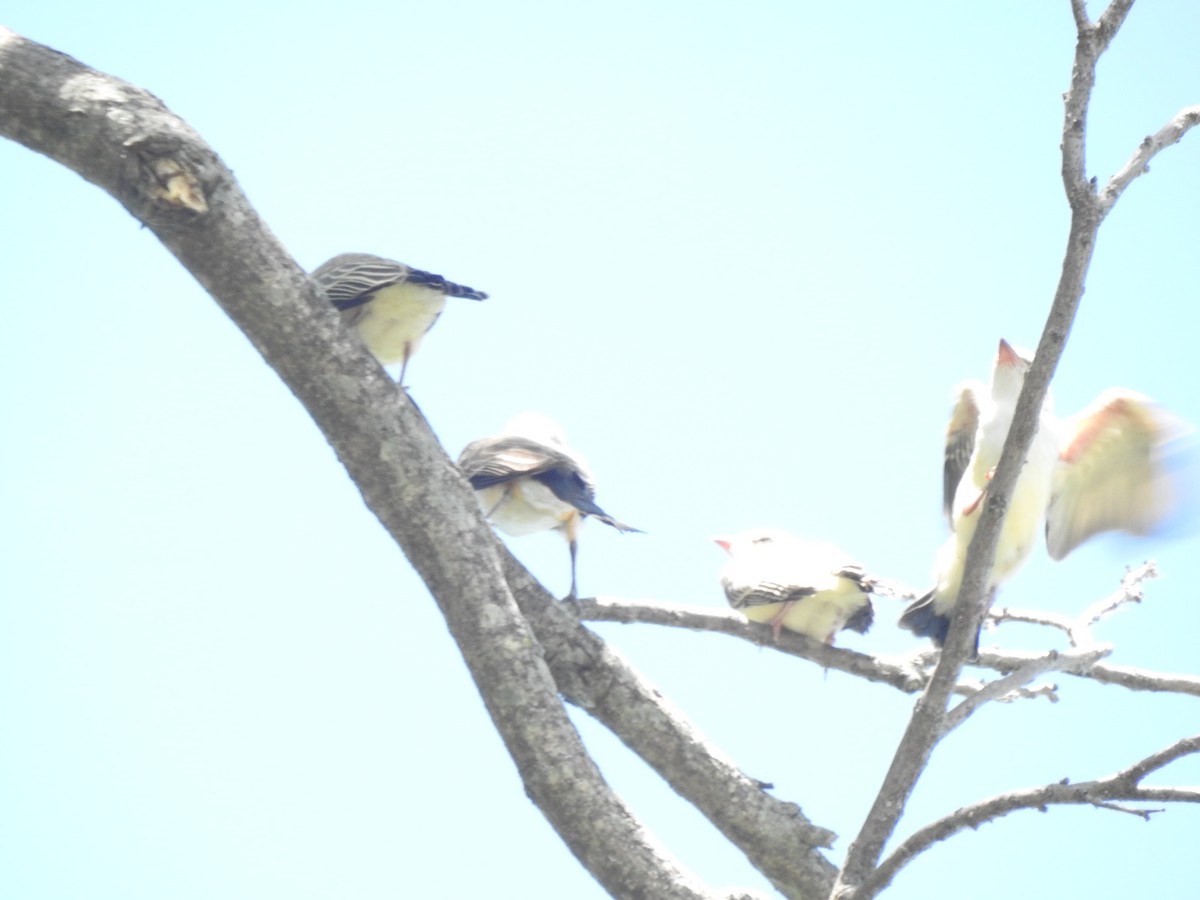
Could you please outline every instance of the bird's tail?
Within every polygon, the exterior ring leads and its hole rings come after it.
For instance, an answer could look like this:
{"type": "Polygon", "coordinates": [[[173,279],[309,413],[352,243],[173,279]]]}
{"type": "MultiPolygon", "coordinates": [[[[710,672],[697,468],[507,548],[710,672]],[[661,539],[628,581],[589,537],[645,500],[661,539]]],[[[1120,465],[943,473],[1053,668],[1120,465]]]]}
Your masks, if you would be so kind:
{"type": "Polygon", "coordinates": [[[480,301],[487,299],[488,294],[470,287],[452,282],[437,274],[419,270],[411,270],[408,275],[407,282],[421,284],[435,289],[449,296],[465,298],[480,301]]]}
{"type": "Polygon", "coordinates": [[[909,630],[919,637],[928,637],[939,647],[943,646],[950,626],[950,615],[937,612],[934,607],[935,592],[931,590],[908,606],[900,618],[899,626],[909,630]]]}
{"type": "Polygon", "coordinates": [[[854,631],[861,634],[867,634],[874,621],[874,607],[868,597],[865,604],[857,609],[847,620],[843,628],[854,631]]]}
{"type": "MultiPolygon", "coordinates": [[[[623,533],[645,533],[640,529],[628,525],[617,520],[602,511],[593,512],[585,510],[585,514],[613,527],[623,533]]],[[[600,510],[596,506],[595,510],[600,510]]]]}

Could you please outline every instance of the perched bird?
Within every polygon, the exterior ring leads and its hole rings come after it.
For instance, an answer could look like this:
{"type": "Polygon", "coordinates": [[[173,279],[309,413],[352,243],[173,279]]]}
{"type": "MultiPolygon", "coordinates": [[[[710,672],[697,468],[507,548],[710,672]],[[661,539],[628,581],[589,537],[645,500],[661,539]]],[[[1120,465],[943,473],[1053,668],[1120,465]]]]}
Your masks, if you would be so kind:
{"type": "Polygon", "coordinates": [[[769,624],[776,642],[783,627],[831,645],[838,630],[848,629],[865,634],[872,624],[874,612],[869,595],[876,585],[860,567],[831,545],[803,541],[793,535],[774,529],[757,529],[713,540],[732,557],[719,574],[719,578],[729,604],[752,621],[769,624]]]}
{"type": "Polygon", "coordinates": [[[577,537],[584,518],[591,516],[623,532],[636,532],[640,530],[617,521],[595,503],[595,483],[582,458],[566,444],[562,431],[556,423],[539,414],[525,413],[507,423],[499,435],[471,442],[461,453],[457,465],[476,491],[481,508],[492,524],[509,535],[520,536],[550,530],[559,530],[568,541],[571,563],[571,598],[577,596],[576,573],[577,537]]]}
{"type": "MultiPolygon", "coordinates": [[[[1181,433],[1176,422],[1138,394],[1116,389],[1106,392],[1086,411],[1063,423],[1054,418],[1049,394],[1040,412],[1038,427],[1013,491],[997,545],[995,561],[984,585],[989,596],[1023,564],[1044,529],[1050,554],[1056,561],[1095,534],[1113,529],[1146,535],[1170,513],[1173,501],[1169,468],[1165,463],[1171,442],[1181,433]]],[[[974,383],[961,387],[947,433],[943,478],[943,505],[953,533],[936,556],[934,589],[905,609],[899,625],[943,645],[961,586],[967,551],[974,535],[987,490],[1014,418],[1016,403],[1030,363],[1002,339],[996,358],[989,392],[974,383]]]]}
{"type": "Polygon", "coordinates": [[[443,276],[411,268],[399,262],[368,254],[348,253],[333,257],[312,272],[311,278],[341,313],[343,321],[356,329],[370,351],[383,366],[401,362],[400,385],[404,380],[407,364],[418,348],[425,333],[432,327],[444,308],[447,295],[483,301],[488,294],[446,280],[443,276]]]}

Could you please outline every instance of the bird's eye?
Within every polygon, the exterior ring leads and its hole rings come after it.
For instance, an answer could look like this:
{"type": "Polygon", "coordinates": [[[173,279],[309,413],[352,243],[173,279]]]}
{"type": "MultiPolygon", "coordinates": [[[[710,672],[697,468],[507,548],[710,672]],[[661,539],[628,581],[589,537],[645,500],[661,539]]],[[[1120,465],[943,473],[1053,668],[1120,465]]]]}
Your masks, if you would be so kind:
{"type": "Polygon", "coordinates": [[[763,536],[753,540],[752,543],[757,544],[770,543],[774,540],[768,536],[763,536]]]}

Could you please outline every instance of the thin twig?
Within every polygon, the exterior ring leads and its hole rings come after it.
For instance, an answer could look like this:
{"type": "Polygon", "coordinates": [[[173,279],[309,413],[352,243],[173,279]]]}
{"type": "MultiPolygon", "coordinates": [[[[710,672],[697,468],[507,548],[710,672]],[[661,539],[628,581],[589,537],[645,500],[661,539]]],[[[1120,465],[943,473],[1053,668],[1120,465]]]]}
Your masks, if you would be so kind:
{"type": "Polygon", "coordinates": [[[975,695],[962,701],[947,713],[943,722],[943,736],[959,726],[985,703],[999,699],[1023,687],[1040,675],[1053,671],[1066,671],[1070,669],[1087,669],[1112,652],[1112,647],[1090,649],[1082,653],[1069,654],[1052,651],[1037,659],[1029,660],[1009,674],[989,683],[975,695]]]}
{"type": "Polygon", "coordinates": [[[1125,165],[1112,176],[1099,196],[1099,204],[1102,214],[1106,215],[1126,188],[1139,176],[1149,171],[1149,163],[1159,152],[1181,141],[1188,131],[1200,123],[1200,105],[1186,107],[1155,134],[1145,137],[1125,165]]]}

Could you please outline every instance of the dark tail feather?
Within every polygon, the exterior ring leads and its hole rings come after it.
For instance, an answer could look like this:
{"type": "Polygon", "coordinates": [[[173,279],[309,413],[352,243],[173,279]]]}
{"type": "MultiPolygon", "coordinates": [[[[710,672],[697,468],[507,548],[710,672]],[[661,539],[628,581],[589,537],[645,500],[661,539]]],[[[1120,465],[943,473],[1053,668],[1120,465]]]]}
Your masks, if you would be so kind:
{"type": "Polygon", "coordinates": [[[420,270],[411,270],[406,280],[410,283],[422,284],[440,290],[447,295],[481,301],[488,298],[488,293],[449,281],[440,275],[420,270]]]}
{"type": "Polygon", "coordinates": [[[642,533],[640,529],[622,523],[606,513],[594,502],[592,491],[577,472],[559,467],[531,476],[536,480],[547,486],[559,499],[573,506],[586,516],[591,516],[623,532],[635,532],[642,533]]]}
{"type": "Polygon", "coordinates": [[[930,591],[906,608],[899,621],[900,627],[910,630],[919,637],[929,637],[937,647],[943,646],[950,626],[950,616],[937,613],[933,607],[934,592],[930,591]]]}
{"type": "Polygon", "coordinates": [[[854,612],[846,622],[843,628],[854,631],[861,634],[866,634],[869,630],[874,620],[874,609],[869,597],[866,604],[854,612]]]}

